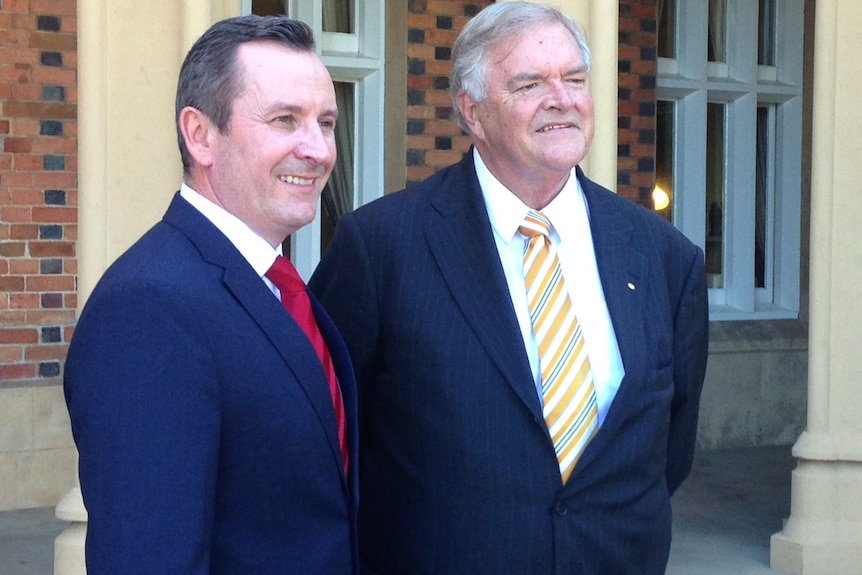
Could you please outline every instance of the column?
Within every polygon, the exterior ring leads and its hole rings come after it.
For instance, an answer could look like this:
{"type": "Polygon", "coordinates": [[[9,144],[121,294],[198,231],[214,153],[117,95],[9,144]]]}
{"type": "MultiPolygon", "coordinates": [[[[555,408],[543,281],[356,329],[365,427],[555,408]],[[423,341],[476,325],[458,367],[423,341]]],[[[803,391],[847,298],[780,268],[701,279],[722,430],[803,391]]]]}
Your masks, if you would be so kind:
{"type": "Polygon", "coordinates": [[[862,75],[862,59],[854,56],[862,51],[862,37],[857,33],[862,25],[862,4],[854,0],[816,0],[812,175],[809,370],[809,401],[807,426],[792,450],[799,463],[792,475],[791,514],[782,530],[771,538],[771,567],[791,574],[862,575],[862,438],[862,364],[859,359],[859,335],[862,322],[862,301],[857,290],[862,280],[862,249],[858,232],[862,219],[862,141],[857,134],[862,122],[862,83],[850,80],[862,75]]]}
{"type": "Polygon", "coordinates": [[[590,151],[581,166],[589,177],[612,190],[616,190],[617,180],[617,144],[618,116],[617,103],[618,81],[618,48],[619,2],[604,0],[529,0],[552,5],[577,20],[583,28],[592,56],[590,82],[595,108],[595,133],[590,151]]]}
{"type": "MultiPolygon", "coordinates": [[[[179,69],[184,56],[193,41],[215,20],[238,14],[241,6],[240,0],[183,0],[178,4],[174,2],[133,3],[104,0],[78,0],[79,180],[78,299],[79,311],[106,267],[161,217],[181,182],[182,168],[177,145],[174,114],[174,100],[179,69]]],[[[84,554],[87,514],[79,488],[75,487],[67,494],[56,508],[56,517],[72,522],[55,540],[54,575],[82,575],[86,572],[84,554]]]]}

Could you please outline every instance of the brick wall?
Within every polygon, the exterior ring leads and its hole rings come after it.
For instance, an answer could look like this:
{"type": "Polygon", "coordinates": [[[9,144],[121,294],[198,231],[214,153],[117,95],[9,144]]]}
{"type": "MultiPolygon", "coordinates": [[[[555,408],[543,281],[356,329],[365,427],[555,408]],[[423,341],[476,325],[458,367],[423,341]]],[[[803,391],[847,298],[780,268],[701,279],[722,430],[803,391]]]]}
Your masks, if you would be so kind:
{"type": "Polygon", "coordinates": [[[0,382],[59,377],[75,317],[76,300],[77,168],[76,0],[0,0],[0,382]]]}
{"type": "Polygon", "coordinates": [[[407,132],[406,175],[408,184],[423,180],[438,169],[458,161],[469,148],[469,138],[463,134],[452,116],[452,101],[448,90],[451,71],[451,49],[459,32],[470,18],[494,1],[434,0],[408,0],[408,29],[407,132]]]}
{"type": "Polygon", "coordinates": [[[620,0],[619,40],[618,135],[618,194],[653,209],[651,195],[655,180],[656,94],[657,16],[656,0],[620,0]]]}

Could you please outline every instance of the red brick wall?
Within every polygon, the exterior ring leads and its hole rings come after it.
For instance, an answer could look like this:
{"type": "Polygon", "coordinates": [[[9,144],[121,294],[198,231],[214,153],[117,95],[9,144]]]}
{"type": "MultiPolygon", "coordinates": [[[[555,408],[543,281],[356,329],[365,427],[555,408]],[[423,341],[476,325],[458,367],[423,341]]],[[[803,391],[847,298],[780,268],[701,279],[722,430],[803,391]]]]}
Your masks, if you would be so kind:
{"type": "Polygon", "coordinates": [[[463,134],[452,116],[452,101],[448,90],[451,71],[451,50],[458,33],[469,19],[494,0],[408,0],[408,28],[407,133],[406,176],[409,183],[423,180],[438,169],[458,161],[469,148],[469,138],[463,134]]]}
{"type": "Polygon", "coordinates": [[[656,0],[620,0],[619,40],[618,137],[618,172],[617,193],[652,209],[651,195],[655,180],[656,86],[657,43],[656,24],[657,13],[656,0]]]}
{"type": "Polygon", "coordinates": [[[74,321],[76,304],[77,168],[76,0],[0,0],[0,382],[59,376],[74,321]]]}

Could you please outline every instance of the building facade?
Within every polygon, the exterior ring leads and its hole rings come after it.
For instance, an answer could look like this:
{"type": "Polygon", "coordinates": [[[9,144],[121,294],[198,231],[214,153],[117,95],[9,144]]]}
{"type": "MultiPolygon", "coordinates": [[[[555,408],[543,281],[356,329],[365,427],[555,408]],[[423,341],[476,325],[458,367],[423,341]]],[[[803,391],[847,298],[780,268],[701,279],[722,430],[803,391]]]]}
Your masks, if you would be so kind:
{"type": "Polygon", "coordinates": [[[59,491],[73,483],[67,471],[74,468],[76,457],[69,433],[60,386],[63,361],[76,318],[77,228],[77,24],[75,0],[37,1],[5,0],[0,4],[0,197],[0,422],[0,509],[53,505],[59,491]]]}
{"type": "MultiPolygon", "coordinates": [[[[2,283],[0,347],[0,410],[19,426],[0,447],[5,461],[0,470],[18,488],[0,499],[4,508],[52,504],[55,492],[27,493],[35,474],[52,474],[66,467],[75,453],[63,438],[63,408],[60,386],[64,353],[74,329],[78,295],[79,217],[78,184],[88,176],[78,174],[77,30],[78,14],[73,0],[6,2],[2,6],[5,29],[3,76],[4,102],[0,127],[3,132],[0,220],[0,279],[2,283]]],[[[401,42],[375,46],[378,75],[385,75],[386,133],[376,138],[386,142],[385,186],[366,194],[366,199],[420,180],[461,157],[470,144],[451,117],[451,101],[448,90],[449,54],[459,28],[488,2],[412,0],[402,10],[378,0],[376,9],[388,11],[384,33],[401,32],[401,42]],[[401,131],[393,146],[388,133],[401,131]]],[[[806,319],[803,314],[787,320],[713,321],[711,354],[699,443],[702,448],[792,443],[801,431],[805,413],[806,319]]],[[[590,37],[597,61],[615,60],[612,93],[594,86],[597,108],[614,122],[601,127],[617,146],[599,151],[613,157],[603,183],[631,200],[650,208],[656,179],[658,31],[659,7],[652,1],[623,0],[613,13],[617,26],[596,25],[590,37]],[[614,32],[613,55],[603,54],[593,36],[614,32]]],[[[98,244],[102,253],[94,266],[103,267],[157,219],[180,178],[173,148],[172,107],[153,108],[153,98],[169,103],[170,83],[150,84],[132,74],[133,66],[106,86],[121,93],[96,113],[112,115],[124,107],[149,115],[132,142],[112,142],[116,137],[110,128],[99,145],[108,148],[100,161],[125,163],[174,166],[172,181],[157,191],[122,169],[108,176],[110,190],[130,189],[124,196],[107,191],[109,224],[81,230],[98,244]]],[[[157,67],[156,57],[176,65],[185,40],[180,32],[137,68],[157,67]]],[[[101,46],[94,47],[108,74],[119,73],[124,51],[137,49],[125,42],[116,55],[103,55],[101,46]]],[[[284,11],[282,2],[252,2],[246,8],[265,14],[284,11]]],[[[140,24],[159,17],[159,9],[129,10],[140,24]]],[[[356,120],[357,132],[380,122],[356,120]]],[[[799,278],[804,278],[806,262],[797,260],[799,278]]],[[[795,216],[801,223],[806,217],[801,202],[795,216]]],[[[588,160],[596,165],[603,161],[594,151],[588,160]]],[[[383,37],[375,17],[374,37],[383,37]]],[[[108,10],[105,25],[110,27],[112,14],[108,10]]]]}
{"type": "MultiPolygon", "coordinates": [[[[176,75],[186,49],[211,21],[238,13],[284,11],[310,22],[318,33],[322,55],[355,115],[344,174],[322,212],[334,214],[419,180],[460,157],[469,143],[451,119],[448,79],[450,50],[458,29],[488,1],[440,0],[352,0],[346,25],[313,1],[190,0],[142,5],[86,0],[1,0],[0,15],[0,373],[0,510],[52,505],[75,484],[75,451],[70,439],[61,386],[63,356],[74,329],[76,312],[106,266],[160,217],[182,176],[175,141],[172,99],[176,75]]],[[[860,431],[840,410],[860,403],[829,404],[812,391],[810,362],[825,368],[842,359],[831,344],[817,356],[809,344],[810,306],[842,320],[830,304],[838,288],[830,282],[816,297],[808,292],[819,270],[821,287],[843,262],[853,271],[859,252],[842,253],[841,234],[859,212],[840,195],[823,208],[821,223],[837,216],[843,226],[815,227],[811,189],[818,173],[814,126],[827,131],[817,140],[843,143],[845,100],[834,99],[824,113],[816,104],[815,62],[852,40],[832,33],[860,20],[862,9],[850,0],[710,0],[559,0],[554,3],[580,19],[594,52],[592,79],[598,131],[584,170],[592,177],[627,198],[654,210],[656,182],[668,176],[678,185],[665,214],[717,260],[710,286],[711,343],[698,440],[700,449],[794,443],[811,423],[811,404],[825,433],[838,418],[848,429],[844,439],[860,431]],[[817,251],[824,247],[840,251],[834,260],[817,251]]],[[[301,271],[311,272],[331,227],[324,217],[303,235],[291,239],[291,251],[301,271]]],[[[801,459],[819,460],[828,440],[808,442],[801,459]]],[[[843,442],[830,453],[832,460],[862,460],[843,442]]],[[[842,363],[829,373],[849,377],[842,363]]],[[[830,322],[825,334],[844,333],[830,322]]],[[[846,85],[835,80],[835,86],[852,96],[846,85]]],[[[819,169],[822,185],[834,185],[819,169]]],[[[833,167],[834,155],[820,160],[833,167]]]]}

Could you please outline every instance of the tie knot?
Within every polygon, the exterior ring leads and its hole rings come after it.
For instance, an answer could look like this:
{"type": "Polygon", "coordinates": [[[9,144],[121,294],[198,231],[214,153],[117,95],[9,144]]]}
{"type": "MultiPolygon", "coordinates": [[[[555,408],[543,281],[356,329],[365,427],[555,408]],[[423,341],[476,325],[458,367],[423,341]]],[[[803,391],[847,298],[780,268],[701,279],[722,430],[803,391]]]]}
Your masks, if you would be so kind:
{"type": "Polygon", "coordinates": [[[538,211],[534,210],[530,210],[519,228],[520,233],[528,237],[543,236],[549,236],[550,230],[550,221],[545,215],[538,211]]]}
{"type": "Polygon", "coordinates": [[[279,255],[266,273],[266,277],[270,279],[281,292],[294,292],[305,291],[305,284],[293,265],[288,258],[279,255]]]}

